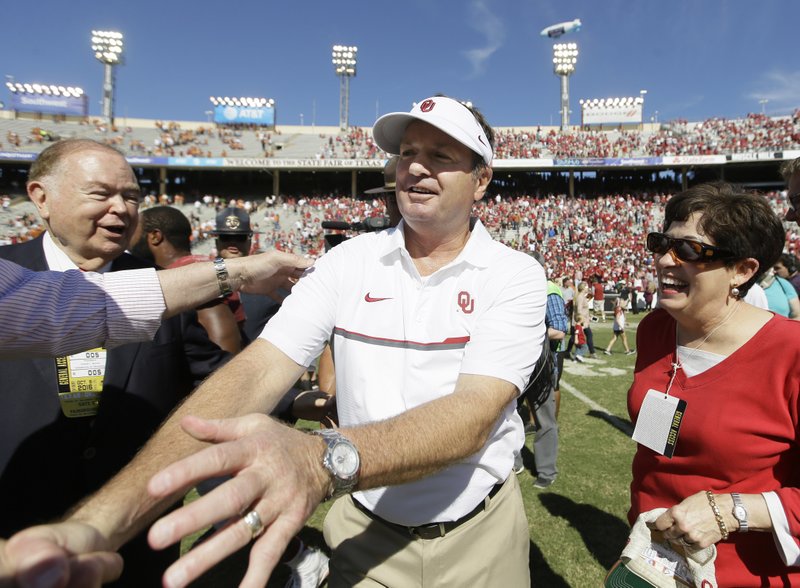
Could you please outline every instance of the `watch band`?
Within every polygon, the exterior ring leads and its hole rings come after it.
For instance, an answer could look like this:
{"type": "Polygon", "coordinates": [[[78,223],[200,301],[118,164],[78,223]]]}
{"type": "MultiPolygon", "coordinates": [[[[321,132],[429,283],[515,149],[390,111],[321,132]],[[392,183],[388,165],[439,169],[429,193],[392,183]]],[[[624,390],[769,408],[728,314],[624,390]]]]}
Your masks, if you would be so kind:
{"type": "Polygon", "coordinates": [[[748,514],[739,493],[733,492],[731,494],[733,502],[733,508],[732,513],[739,523],[739,527],[738,531],[742,533],[748,532],[749,528],[747,516],[748,514]]]}
{"type": "Polygon", "coordinates": [[[218,257],[213,262],[213,263],[220,292],[220,296],[224,297],[233,293],[229,280],[229,276],[224,258],[218,257]]]}
{"type": "Polygon", "coordinates": [[[360,471],[360,457],[357,449],[354,444],[336,429],[321,429],[312,432],[320,436],[325,440],[327,447],[322,462],[323,466],[327,469],[331,476],[331,485],[326,499],[337,498],[353,491],[358,483],[360,471]],[[337,446],[343,446],[354,454],[356,469],[351,475],[345,476],[339,471],[334,463],[334,451],[337,446]]]}

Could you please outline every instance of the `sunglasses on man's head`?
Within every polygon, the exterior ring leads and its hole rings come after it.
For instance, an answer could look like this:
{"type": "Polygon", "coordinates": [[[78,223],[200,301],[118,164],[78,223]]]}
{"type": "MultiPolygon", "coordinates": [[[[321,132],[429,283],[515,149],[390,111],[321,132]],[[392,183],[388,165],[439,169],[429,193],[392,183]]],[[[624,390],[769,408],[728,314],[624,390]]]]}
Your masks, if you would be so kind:
{"type": "Polygon", "coordinates": [[[652,232],[647,235],[646,245],[649,252],[663,255],[672,250],[678,259],[685,262],[710,262],[725,259],[729,259],[734,256],[729,252],[720,248],[689,239],[675,238],[670,237],[662,233],[652,232]]]}

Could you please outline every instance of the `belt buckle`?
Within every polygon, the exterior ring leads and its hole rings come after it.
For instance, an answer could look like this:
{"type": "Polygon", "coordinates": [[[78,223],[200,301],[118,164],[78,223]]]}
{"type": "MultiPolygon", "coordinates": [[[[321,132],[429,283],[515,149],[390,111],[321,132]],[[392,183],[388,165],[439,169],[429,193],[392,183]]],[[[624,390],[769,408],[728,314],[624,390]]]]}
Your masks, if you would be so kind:
{"type": "Polygon", "coordinates": [[[445,525],[445,523],[432,523],[427,525],[408,528],[410,534],[424,540],[426,540],[444,537],[447,532],[445,525]]]}

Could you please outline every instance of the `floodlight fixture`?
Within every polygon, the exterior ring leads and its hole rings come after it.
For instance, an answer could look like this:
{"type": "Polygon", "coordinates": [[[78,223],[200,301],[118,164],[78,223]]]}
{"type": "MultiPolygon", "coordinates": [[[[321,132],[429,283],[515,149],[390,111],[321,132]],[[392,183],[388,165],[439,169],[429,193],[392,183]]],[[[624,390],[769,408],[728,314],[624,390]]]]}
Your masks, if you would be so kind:
{"type": "Polygon", "coordinates": [[[81,98],[84,94],[84,90],[79,87],[48,84],[9,82],[6,82],[7,89],[13,94],[26,94],[35,95],[58,96],[81,98]]]}
{"type": "Polygon", "coordinates": [[[261,97],[239,97],[217,96],[211,96],[209,99],[214,106],[232,106],[252,108],[274,107],[275,103],[274,99],[269,99],[261,97]]]}
{"type": "Polygon", "coordinates": [[[576,43],[557,43],[553,45],[553,61],[554,73],[560,78],[561,100],[561,130],[565,131],[569,124],[569,86],[568,77],[574,73],[579,53],[578,48],[576,43]]]}
{"type": "Polygon", "coordinates": [[[340,78],[340,90],[339,121],[340,129],[344,130],[349,127],[349,108],[350,78],[355,77],[357,69],[357,56],[358,50],[357,46],[339,45],[332,46],[332,63],[334,67],[336,75],[340,78]]]}
{"type": "Polygon", "coordinates": [[[102,109],[102,114],[109,122],[113,123],[113,115],[115,80],[115,67],[123,63],[123,52],[124,46],[122,33],[115,31],[92,30],[91,44],[95,58],[104,65],[104,75],[102,109]]]}

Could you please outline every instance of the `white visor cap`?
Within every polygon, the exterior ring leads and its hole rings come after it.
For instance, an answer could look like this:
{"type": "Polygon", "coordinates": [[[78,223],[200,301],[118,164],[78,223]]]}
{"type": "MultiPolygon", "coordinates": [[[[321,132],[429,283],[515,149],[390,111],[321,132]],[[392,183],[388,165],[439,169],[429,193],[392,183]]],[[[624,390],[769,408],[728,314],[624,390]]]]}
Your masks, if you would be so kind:
{"type": "Polygon", "coordinates": [[[381,116],[373,125],[373,136],[379,147],[390,154],[399,154],[401,141],[408,125],[415,120],[423,121],[437,128],[481,156],[485,163],[491,167],[493,152],[486,134],[469,109],[458,101],[448,97],[439,96],[429,98],[417,103],[409,113],[395,112],[381,116]]]}

